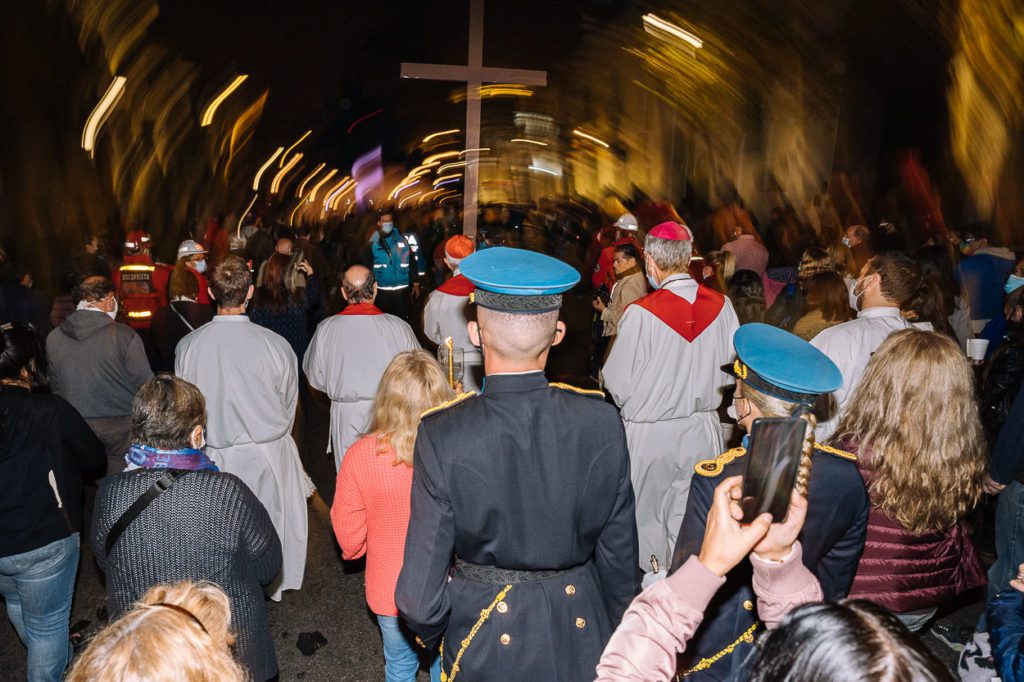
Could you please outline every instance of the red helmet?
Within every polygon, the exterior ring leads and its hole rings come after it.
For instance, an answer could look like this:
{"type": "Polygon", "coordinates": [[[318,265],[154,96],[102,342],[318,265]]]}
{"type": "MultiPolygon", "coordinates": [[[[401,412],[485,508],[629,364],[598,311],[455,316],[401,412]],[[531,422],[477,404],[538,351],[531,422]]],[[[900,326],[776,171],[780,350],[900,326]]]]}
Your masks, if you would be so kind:
{"type": "Polygon", "coordinates": [[[142,230],[135,229],[129,232],[126,238],[125,245],[126,250],[132,253],[138,252],[149,248],[150,242],[150,235],[142,230]]]}

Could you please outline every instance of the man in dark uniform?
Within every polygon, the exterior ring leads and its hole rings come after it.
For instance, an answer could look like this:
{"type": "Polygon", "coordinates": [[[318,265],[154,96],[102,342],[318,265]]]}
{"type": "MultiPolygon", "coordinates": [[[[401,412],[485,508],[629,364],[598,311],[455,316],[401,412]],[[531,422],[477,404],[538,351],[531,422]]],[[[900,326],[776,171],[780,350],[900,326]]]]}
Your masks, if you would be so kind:
{"type": "MultiPolygon", "coordinates": [[[[733,337],[738,359],[728,370],[738,378],[733,410],[740,426],[748,431],[756,418],[789,416],[802,406],[812,407],[820,396],[839,388],[843,376],[828,357],[803,340],[783,330],[763,324],[750,324],[740,327],[733,337]]],[[[868,496],[856,465],[856,456],[827,445],[815,444],[808,490],[808,514],[799,539],[803,549],[802,563],[819,578],[826,602],[845,597],[853,581],[865,539],[869,507],[868,496]]],[[[749,562],[743,562],[727,574],[727,580],[705,611],[704,622],[687,645],[680,670],[690,679],[744,680],[754,639],[765,630],[757,617],[749,562]]],[[[744,474],[748,435],[744,437],[743,446],[697,464],[672,563],[670,573],[700,551],[715,487],[726,477],[744,474]]]]}
{"type": "Polygon", "coordinates": [[[482,350],[486,377],[482,395],[467,394],[425,415],[416,439],[411,510],[403,566],[396,590],[396,602],[401,615],[429,647],[442,638],[442,680],[522,680],[531,682],[593,679],[602,650],[637,590],[637,533],[625,433],[614,409],[603,401],[603,393],[548,383],[543,371],[550,347],[563,339],[566,326],[557,319],[563,293],[579,281],[579,273],[561,261],[536,253],[500,247],[475,253],[462,261],[461,272],[474,283],[477,320],[468,323],[470,340],[482,350]]]}

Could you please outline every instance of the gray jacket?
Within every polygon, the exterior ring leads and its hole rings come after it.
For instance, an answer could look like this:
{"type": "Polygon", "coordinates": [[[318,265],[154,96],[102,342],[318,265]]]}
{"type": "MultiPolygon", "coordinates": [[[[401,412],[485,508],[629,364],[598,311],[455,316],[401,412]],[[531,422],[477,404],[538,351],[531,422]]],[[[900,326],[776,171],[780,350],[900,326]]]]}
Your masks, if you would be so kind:
{"type": "Polygon", "coordinates": [[[141,339],[130,327],[117,323],[101,311],[79,309],[66,318],[64,322],[47,336],[46,349],[49,365],[49,377],[52,391],[66,400],[86,419],[130,416],[132,399],[138,387],[152,376],[151,371],[141,339]]]}

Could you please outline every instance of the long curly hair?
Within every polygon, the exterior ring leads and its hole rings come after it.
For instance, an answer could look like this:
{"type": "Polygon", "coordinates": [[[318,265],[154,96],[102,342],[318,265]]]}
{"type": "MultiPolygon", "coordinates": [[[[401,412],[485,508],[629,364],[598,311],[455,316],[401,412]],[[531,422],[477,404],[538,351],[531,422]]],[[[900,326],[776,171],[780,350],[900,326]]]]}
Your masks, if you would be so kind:
{"type": "Polygon", "coordinates": [[[872,506],[879,508],[913,534],[947,530],[973,508],[979,499],[986,465],[985,439],[979,417],[971,368],[956,343],[941,333],[910,329],[893,332],[875,352],[831,439],[835,443],[853,443],[865,459],[861,465],[868,473],[872,506]]]}

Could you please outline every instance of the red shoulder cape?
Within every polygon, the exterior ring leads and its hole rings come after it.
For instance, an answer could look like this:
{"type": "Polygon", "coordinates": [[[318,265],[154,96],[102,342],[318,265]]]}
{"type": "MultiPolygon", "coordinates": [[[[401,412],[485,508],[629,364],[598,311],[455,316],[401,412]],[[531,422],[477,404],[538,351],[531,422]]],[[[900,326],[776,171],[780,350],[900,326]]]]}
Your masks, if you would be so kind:
{"type": "Polygon", "coordinates": [[[468,296],[475,291],[475,285],[467,278],[463,275],[459,274],[451,278],[446,281],[435,290],[453,296],[468,296]]]}
{"type": "Polygon", "coordinates": [[[660,289],[636,301],[632,305],[637,305],[650,312],[689,342],[693,342],[717,317],[724,305],[724,295],[700,284],[693,305],[667,289],[660,289]]]}
{"type": "Polygon", "coordinates": [[[338,315],[380,315],[384,313],[372,303],[356,303],[347,305],[345,309],[341,311],[338,315]]]}

